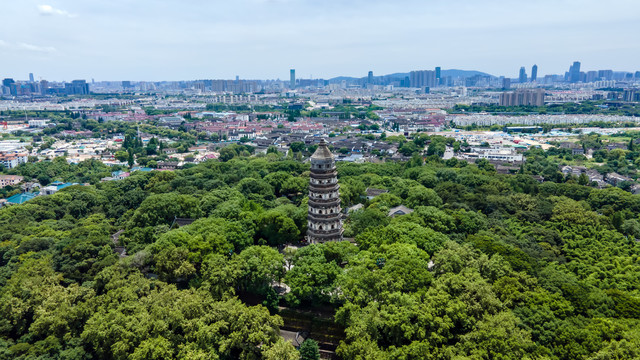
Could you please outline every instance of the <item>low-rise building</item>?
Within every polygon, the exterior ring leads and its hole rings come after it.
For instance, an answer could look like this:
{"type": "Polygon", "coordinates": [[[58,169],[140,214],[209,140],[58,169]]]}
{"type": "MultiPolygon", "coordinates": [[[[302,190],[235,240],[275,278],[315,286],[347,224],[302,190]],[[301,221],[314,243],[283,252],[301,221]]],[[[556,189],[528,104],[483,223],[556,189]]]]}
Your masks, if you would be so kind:
{"type": "Polygon", "coordinates": [[[165,170],[174,170],[178,168],[178,163],[174,162],[158,162],[157,165],[158,165],[158,169],[165,170]]]}
{"type": "Polygon", "coordinates": [[[585,173],[589,179],[590,182],[595,182],[598,188],[604,188],[606,184],[604,180],[604,176],[599,173],[598,171],[594,170],[587,170],[585,173]]]}
{"type": "Polygon", "coordinates": [[[117,171],[112,172],[111,176],[113,179],[114,180],[122,180],[130,176],[130,174],[131,173],[119,170],[117,171]]]}
{"type": "Polygon", "coordinates": [[[471,148],[471,152],[467,153],[462,153],[457,156],[458,158],[471,160],[480,159],[486,159],[490,161],[504,162],[515,163],[521,163],[524,159],[523,154],[517,152],[512,148],[487,148],[475,147],[471,148]]]}
{"type": "Polygon", "coordinates": [[[369,200],[371,200],[377,196],[378,196],[384,193],[388,193],[389,191],[385,189],[368,188],[365,190],[366,198],[369,200]]]}
{"type": "Polygon", "coordinates": [[[47,186],[42,189],[42,195],[52,195],[65,188],[74,185],[78,185],[75,183],[64,183],[57,181],[47,186]]]}
{"type": "Polygon", "coordinates": [[[407,207],[403,205],[398,206],[390,209],[388,213],[388,217],[393,217],[402,215],[406,215],[412,213],[414,210],[407,207]]]}
{"type": "Polygon", "coordinates": [[[609,143],[611,144],[607,144],[606,149],[609,151],[619,149],[624,150],[628,149],[628,145],[624,143],[609,143]]]}
{"type": "Polygon", "coordinates": [[[31,119],[33,120],[28,120],[28,126],[31,128],[43,128],[47,127],[49,120],[47,119],[31,119]]]}
{"type": "Polygon", "coordinates": [[[0,187],[11,186],[21,183],[24,179],[22,176],[14,175],[0,175],[0,187]]]}
{"type": "Polygon", "coordinates": [[[616,186],[621,183],[627,181],[632,181],[634,180],[630,178],[616,173],[608,173],[606,177],[606,182],[610,184],[611,185],[616,186]]]}
{"type": "Polygon", "coordinates": [[[32,182],[27,182],[21,185],[21,189],[25,192],[34,192],[36,188],[37,189],[41,189],[41,185],[36,181],[30,181],[32,182]]]}
{"type": "Polygon", "coordinates": [[[6,199],[8,205],[9,204],[17,204],[15,205],[21,204],[34,198],[39,194],[36,193],[21,193],[12,196],[6,199]]]}
{"type": "Polygon", "coordinates": [[[169,127],[179,127],[186,120],[182,117],[178,116],[171,116],[167,117],[161,117],[159,120],[160,125],[166,126],[169,127]]]}
{"type": "Polygon", "coordinates": [[[27,163],[28,157],[26,153],[21,154],[17,153],[11,153],[7,154],[0,154],[0,163],[7,169],[11,169],[16,167],[22,164],[27,163]]]}
{"type": "Polygon", "coordinates": [[[515,166],[511,166],[495,165],[496,172],[499,174],[516,174],[520,169],[519,167],[515,166]]]}

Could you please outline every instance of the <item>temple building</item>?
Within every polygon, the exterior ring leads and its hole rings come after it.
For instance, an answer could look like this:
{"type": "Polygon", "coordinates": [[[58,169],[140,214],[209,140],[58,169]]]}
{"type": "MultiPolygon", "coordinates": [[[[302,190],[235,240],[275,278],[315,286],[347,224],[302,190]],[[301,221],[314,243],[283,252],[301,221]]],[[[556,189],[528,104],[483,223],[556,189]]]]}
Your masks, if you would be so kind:
{"type": "Polygon", "coordinates": [[[337,178],[337,172],[335,164],[335,159],[328,147],[324,139],[322,139],[317,149],[311,157],[311,163],[309,193],[309,200],[307,240],[311,243],[321,243],[329,241],[341,241],[343,231],[342,224],[341,201],[339,195],[339,186],[337,178]]]}

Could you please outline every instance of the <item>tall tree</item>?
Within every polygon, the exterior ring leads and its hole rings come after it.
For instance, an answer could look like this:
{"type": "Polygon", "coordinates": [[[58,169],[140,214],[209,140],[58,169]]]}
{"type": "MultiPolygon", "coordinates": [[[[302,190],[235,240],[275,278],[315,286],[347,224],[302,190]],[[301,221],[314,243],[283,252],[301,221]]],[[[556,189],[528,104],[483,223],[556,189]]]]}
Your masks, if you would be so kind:
{"type": "Polygon", "coordinates": [[[319,360],[320,356],[318,344],[317,342],[311,339],[306,339],[301,345],[299,350],[300,354],[300,360],[319,360]]]}

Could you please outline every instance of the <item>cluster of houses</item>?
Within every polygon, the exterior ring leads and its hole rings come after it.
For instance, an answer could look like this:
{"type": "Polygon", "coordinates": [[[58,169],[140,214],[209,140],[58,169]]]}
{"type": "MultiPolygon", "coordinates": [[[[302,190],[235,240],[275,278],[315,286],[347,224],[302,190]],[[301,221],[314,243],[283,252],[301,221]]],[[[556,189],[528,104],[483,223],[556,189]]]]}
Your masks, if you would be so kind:
{"type": "Polygon", "coordinates": [[[57,181],[43,187],[38,182],[24,182],[24,178],[22,176],[12,175],[0,175],[0,183],[1,187],[21,185],[20,188],[21,192],[5,199],[0,199],[0,206],[13,205],[18,205],[33,199],[34,197],[52,195],[67,187],[75,185],[86,185],[88,184],[68,183],[57,181]]]}
{"type": "MultiPolygon", "coordinates": [[[[408,160],[398,152],[398,145],[380,140],[370,140],[363,137],[352,137],[342,135],[328,138],[328,142],[332,148],[337,161],[357,162],[372,161],[378,156],[384,155],[396,160],[408,160]]],[[[319,143],[322,137],[317,135],[296,133],[288,134],[271,134],[254,139],[246,144],[256,147],[256,153],[266,152],[269,147],[274,146],[280,151],[287,152],[293,143],[302,143],[306,146],[314,145],[319,143]]]]}
{"type": "MultiPolygon", "coordinates": [[[[593,151],[593,149],[587,149],[587,153],[585,153],[585,149],[579,144],[575,142],[563,142],[559,144],[559,148],[565,149],[569,149],[572,151],[572,155],[585,155],[589,154],[590,155],[593,151]]],[[[602,148],[610,151],[618,149],[624,150],[628,150],[628,144],[620,143],[610,143],[602,148]]]]}
{"type": "MultiPolygon", "coordinates": [[[[598,188],[603,188],[607,186],[618,186],[625,182],[633,182],[635,181],[631,178],[614,172],[603,175],[596,170],[587,168],[583,166],[561,166],[560,170],[565,177],[572,175],[578,177],[583,174],[586,175],[590,183],[595,183],[598,188]]],[[[640,194],[640,184],[633,184],[630,189],[633,194],[640,194]]]]}
{"type": "Polygon", "coordinates": [[[395,127],[398,131],[406,134],[410,134],[427,131],[434,132],[443,130],[447,126],[448,122],[445,115],[447,113],[440,109],[420,109],[416,108],[412,109],[393,110],[393,109],[378,111],[376,113],[382,120],[384,124],[395,127]]]}
{"type": "MultiPolygon", "coordinates": [[[[182,126],[187,130],[193,130],[206,133],[209,137],[213,136],[230,141],[238,141],[243,138],[250,139],[254,139],[258,137],[272,135],[293,134],[297,133],[304,134],[326,134],[331,132],[335,129],[345,127],[354,128],[358,126],[359,122],[353,121],[347,121],[345,122],[336,120],[331,123],[322,123],[328,121],[324,118],[301,118],[294,122],[290,122],[281,119],[277,120],[272,120],[248,119],[251,117],[247,114],[239,115],[235,114],[231,119],[214,119],[184,123],[182,126]]],[[[360,132],[357,128],[354,132],[360,132]]]]}
{"type": "MultiPolygon", "coordinates": [[[[34,148],[30,154],[26,153],[19,163],[27,162],[27,155],[37,156],[40,159],[52,159],[65,156],[68,163],[79,163],[83,161],[92,159],[100,161],[108,166],[128,166],[127,162],[119,161],[114,157],[114,152],[120,149],[121,145],[124,140],[124,136],[120,135],[115,135],[109,140],[95,138],[89,139],[80,139],[72,141],[62,140],[57,141],[49,148],[41,150],[34,148]]],[[[217,159],[219,155],[214,145],[199,145],[191,147],[186,153],[179,153],[177,149],[173,148],[166,148],[160,151],[164,154],[168,155],[171,160],[166,162],[158,161],[158,169],[174,169],[190,162],[197,163],[210,159],[217,159]]],[[[141,133],[143,144],[148,142],[155,135],[141,133]]],[[[171,139],[159,139],[166,143],[171,142],[171,139]]],[[[28,143],[22,143],[27,145],[31,145],[28,143]]],[[[2,154],[0,145],[0,155],[2,154]]],[[[8,168],[15,166],[5,166],[8,168]]]]}
{"type": "Polygon", "coordinates": [[[133,173],[137,171],[146,172],[152,171],[156,169],[145,167],[133,167],[129,172],[120,170],[114,171],[112,172],[110,177],[105,177],[101,179],[101,182],[120,180],[126,179],[127,178],[133,173]]]}

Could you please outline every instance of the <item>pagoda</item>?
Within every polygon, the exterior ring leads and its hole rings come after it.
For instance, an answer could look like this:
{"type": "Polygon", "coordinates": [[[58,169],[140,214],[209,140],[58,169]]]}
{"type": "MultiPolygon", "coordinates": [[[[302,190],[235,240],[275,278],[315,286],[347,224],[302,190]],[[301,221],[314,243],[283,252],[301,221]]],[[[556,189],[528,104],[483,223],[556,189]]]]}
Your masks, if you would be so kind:
{"type": "Polygon", "coordinates": [[[311,157],[311,161],[309,192],[309,200],[307,240],[311,243],[321,243],[329,241],[341,241],[343,231],[342,224],[341,201],[339,195],[339,186],[337,178],[337,172],[335,164],[335,159],[328,147],[324,139],[322,139],[317,149],[311,157]]]}

